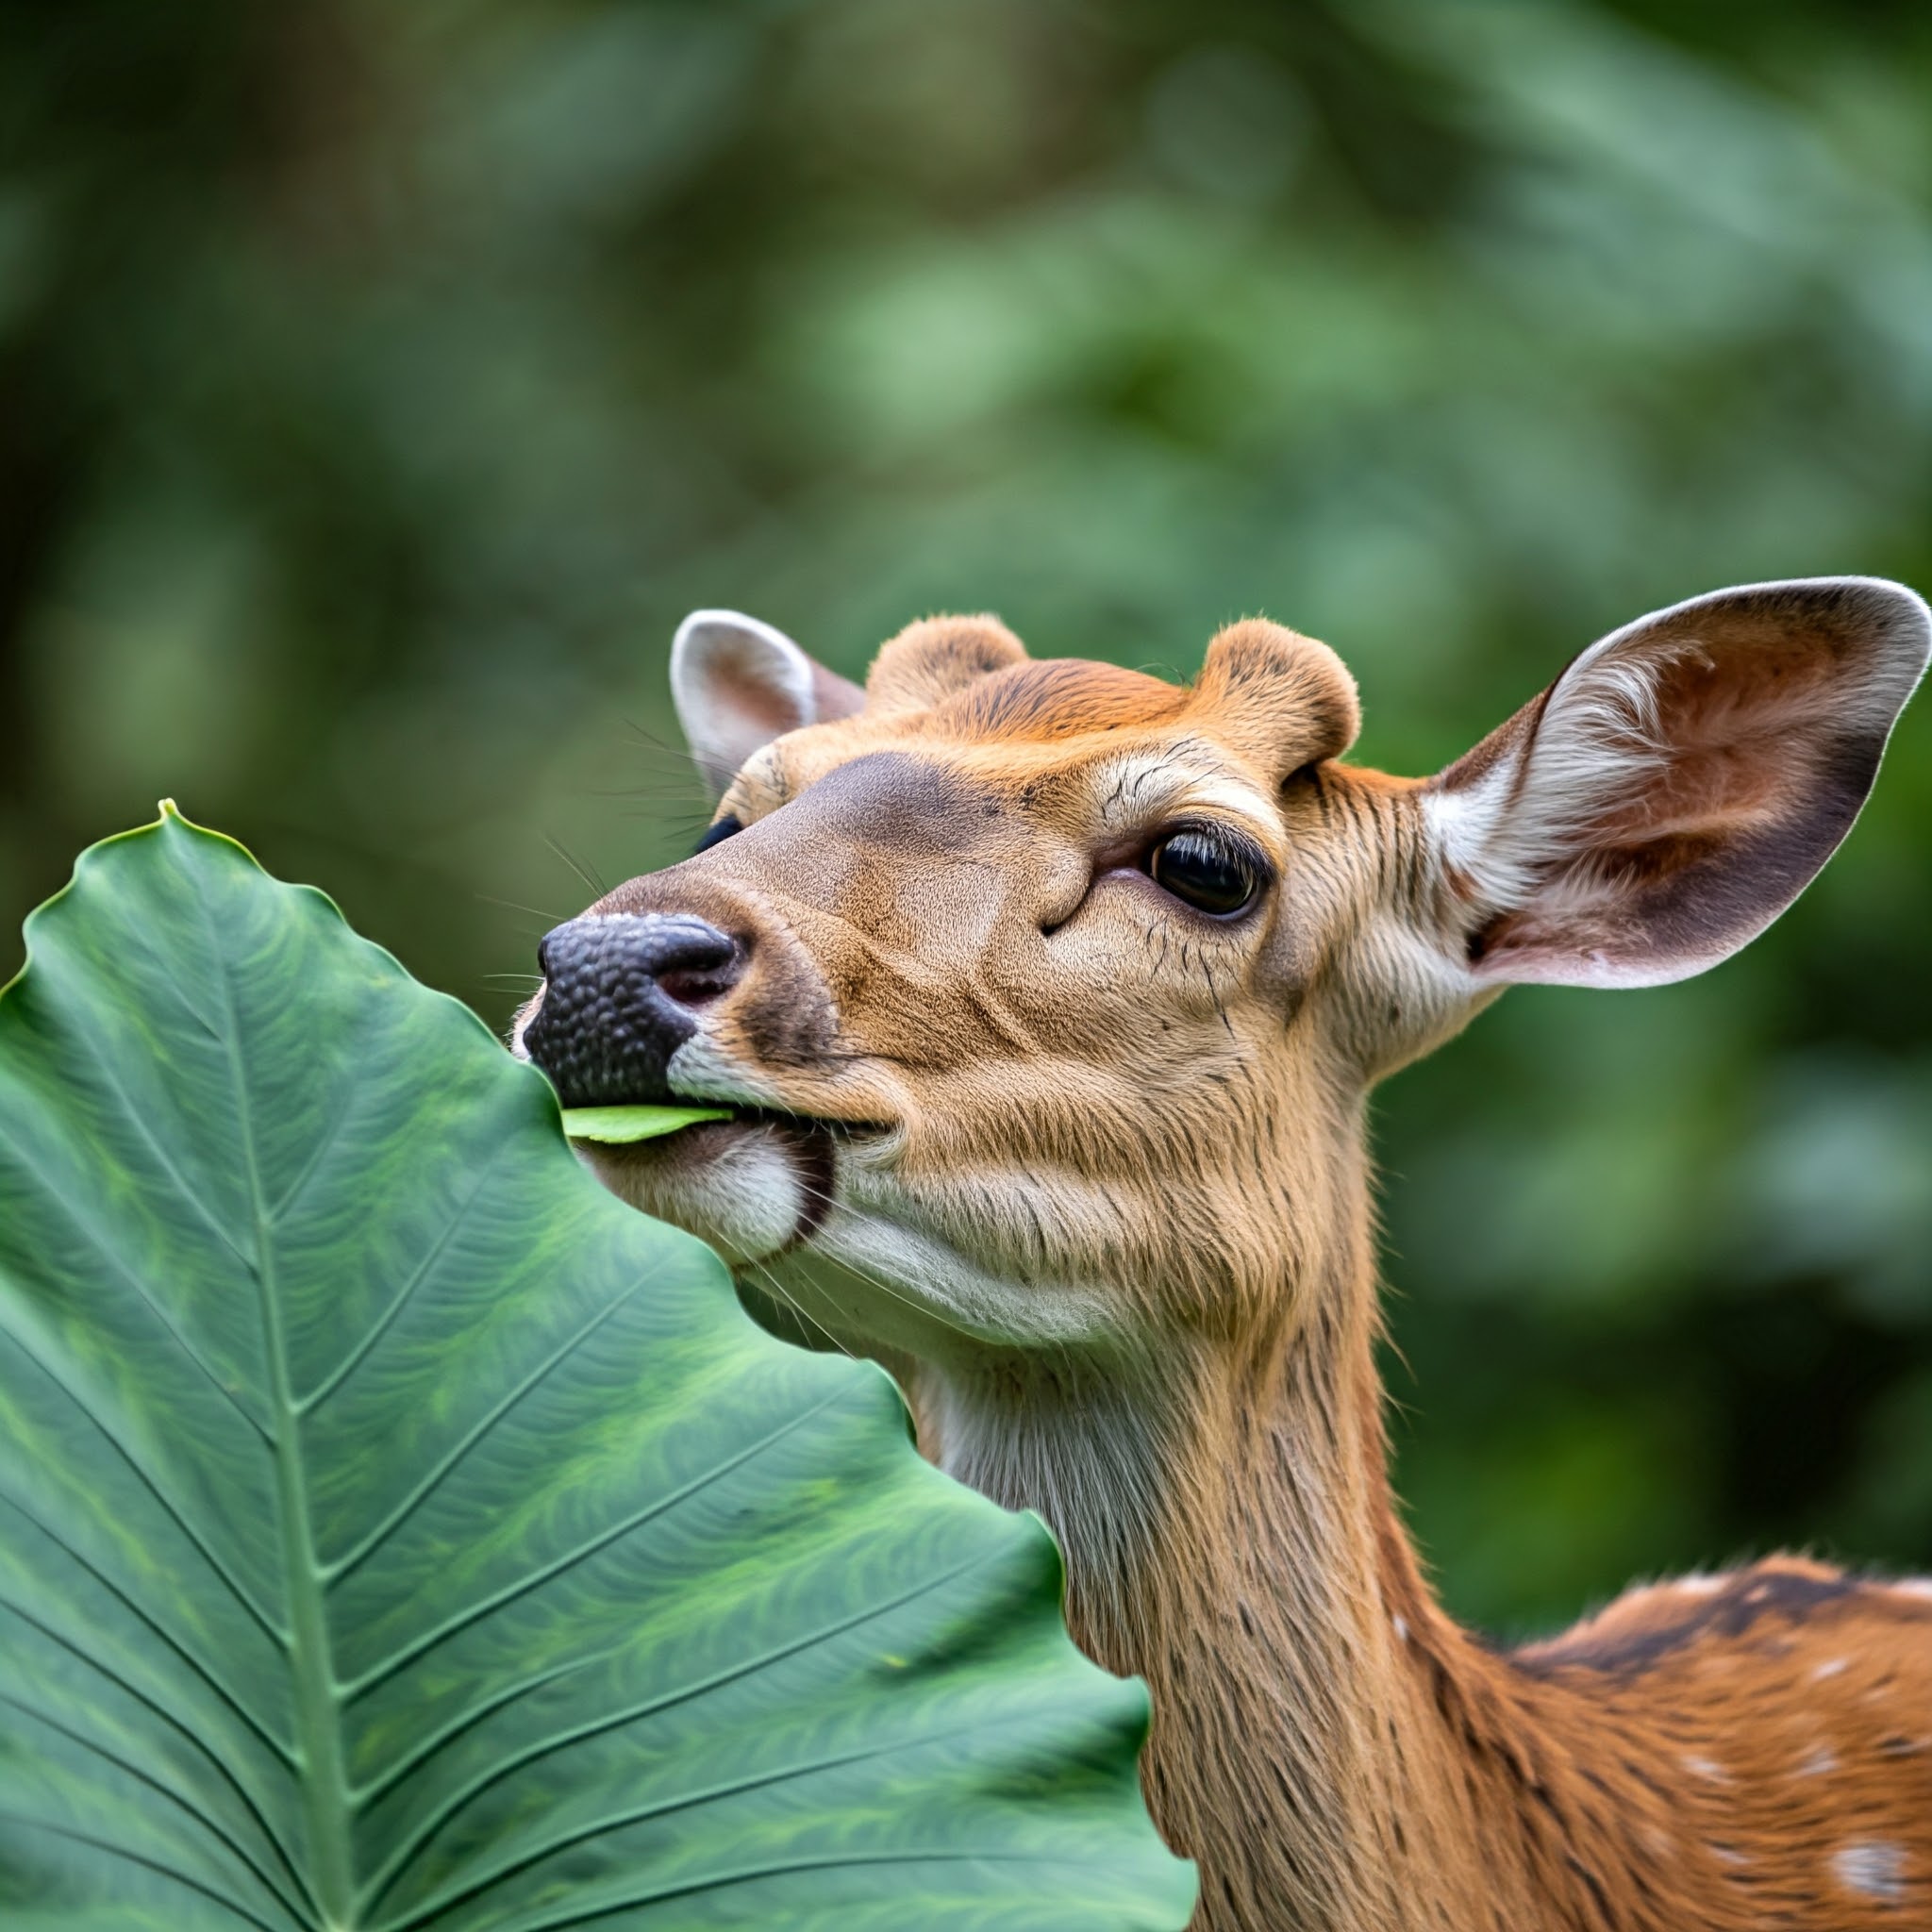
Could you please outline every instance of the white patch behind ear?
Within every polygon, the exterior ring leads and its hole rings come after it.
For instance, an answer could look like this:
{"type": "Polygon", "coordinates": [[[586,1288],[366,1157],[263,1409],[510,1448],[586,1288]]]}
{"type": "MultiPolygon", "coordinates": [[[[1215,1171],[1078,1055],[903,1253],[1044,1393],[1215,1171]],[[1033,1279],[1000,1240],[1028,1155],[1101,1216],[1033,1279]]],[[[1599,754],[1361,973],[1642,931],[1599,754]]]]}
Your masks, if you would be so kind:
{"type": "Polygon", "coordinates": [[[864,698],[857,687],[818,666],[789,636],[757,619],[728,610],[707,609],[692,612],[680,624],[672,647],[670,674],[675,707],[693,758],[714,794],[723,791],[750,756],[779,735],[858,709],[864,698]]]}

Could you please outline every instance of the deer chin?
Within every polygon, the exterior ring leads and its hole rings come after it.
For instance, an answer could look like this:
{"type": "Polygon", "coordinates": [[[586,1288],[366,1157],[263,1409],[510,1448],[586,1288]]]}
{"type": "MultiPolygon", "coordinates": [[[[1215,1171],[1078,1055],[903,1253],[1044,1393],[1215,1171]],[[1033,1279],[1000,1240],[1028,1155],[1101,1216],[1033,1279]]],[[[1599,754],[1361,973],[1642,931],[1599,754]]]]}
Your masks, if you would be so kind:
{"type": "Polygon", "coordinates": [[[1097,1283],[1045,1278],[1021,1272],[997,1253],[970,1250],[927,1213],[874,1148],[861,1143],[839,1147],[831,1200],[810,1236],[758,1270],[800,1312],[848,1346],[942,1362],[996,1350],[1090,1348],[1119,1339],[1120,1299],[1097,1283]]]}
{"type": "Polygon", "coordinates": [[[632,1207],[684,1229],[716,1249],[734,1271],[768,1264],[810,1240],[826,1214],[835,1191],[836,1157],[829,1129],[816,1122],[764,1114],[749,1114],[689,1126],[664,1139],[629,1145],[576,1144],[578,1156],[608,1190],[632,1207]]]}
{"type": "Polygon", "coordinates": [[[848,1348],[902,1352],[933,1359],[992,1348],[1059,1347],[1096,1341],[1118,1325],[1118,1310],[1097,1285],[1042,1282],[1006,1270],[997,1257],[970,1255],[938,1230],[896,1185],[881,1158],[891,1142],[889,1133],[853,1134],[841,1124],[748,1112],[632,1146],[579,1143],[576,1151],[603,1185],[625,1203],[706,1241],[738,1274],[781,1298],[848,1348]]]}

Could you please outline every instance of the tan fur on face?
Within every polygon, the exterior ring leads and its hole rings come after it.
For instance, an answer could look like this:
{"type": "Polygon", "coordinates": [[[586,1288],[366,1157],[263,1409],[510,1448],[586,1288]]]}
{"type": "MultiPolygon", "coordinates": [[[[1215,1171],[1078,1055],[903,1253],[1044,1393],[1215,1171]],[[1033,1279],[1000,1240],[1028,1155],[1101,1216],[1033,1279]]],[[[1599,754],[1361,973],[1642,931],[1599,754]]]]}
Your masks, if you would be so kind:
{"type": "MultiPolygon", "coordinates": [[[[1199,1925],[1215,1928],[1607,1928],[1932,1926],[1932,1591],[1870,1583],[1793,1560],[1634,1593],[1563,1639],[1506,1657],[1457,1629],[1434,1603],[1389,1499],[1374,1347],[1377,1310],[1363,1109],[1374,1080],[1450,1035],[1510,976],[1636,984],[1707,965],[1775,916],[1845,832],[1925,654],[1924,608],[1898,588],[1851,579],[1757,588],[1678,606],[1604,640],[1467,758],[1424,785],[1341,765],[1359,721],[1353,681],[1327,647],[1257,619],[1217,635],[1191,691],[1108,665],[1035,660],[991,618],[925,619],[881,650],[864,697],[812,682],[814,718],[751,754],[718,808],[743,828],[689,862],[623,886],[594,911],[694,913],[738,940],[745,968],[669,1065],[676,1093],[758,1104],[766,1114],[593,1158],[613,1189],[715,1241],[748,1283],[901,1376],[927,1455],[1001,1502],[1042,1510],[1067,1550],[1071,1626],[1102,1663],[1150,1679],[1157,1716],[1142,1772],[1157,1821],[1203,1873],[1199,1925]],[[1247,843],[1268,874],[1251,911],[1217,919],[1184,906],[1148,875],[1148,850],[1178,828],[1208,824],[1247,843]]],[[[734,691],[694,655],[680,673],[709,742],[750,728],[734,691]]],[[[815,675],[794,645],[758,631],[753,643],[797,692],[815,675]]]]}
{"type": "MultiPolygon", "coordinates": [[[[1038,1320],[1062,1340],[1172,1325],[1245,1328],[1278,1293],[1283,1240],[1307,1241],[1334,1219],[1315,1143],[1345,1130],[1320,1070],[1359,1029],[1326,1038],[1322,1006],[1293,1019],[1324,970],[1324,944],[1367,918],[1333,837],[1392,813],[1402,792],[1322,763],[1347,743],[1357,717],[1353,687],[1332,652],[1277,626],[1250,621],[1217,637],[1193,692],[1108,665],[1020,659],[1009,633],[978,620],[927,620],[884,648],[862,715],[786,736],[752,758],[719,808],[747,828],[697,860],[613,894],[605,910],[646,910],[675,903],[730,929],[759,928],[753,972],[817,979],[811,994],[839,1014],[837,1061],[798,1067],[784,1093],[798,1110],[890,1126],[890,1163],[851,1162],[855,1197],[998,1279],[1018,1327],[1002,1328],[981,1300],[949,1310],[989,1340],[1015,1340],[1038,1320]],[[1252,919],[1222,923],[1174,904],[1134,867],[1160,830],[1194,816],[1241,827],[1280,877],[1252,919]],[[1256,1216],[1257,1188],[1282,1211],[1256,1216]]],[[[730,1064],[770,1068],[773,1047],[724,1012],[709,1036],[730,1064]]],[[[1419,985],[1410,1002],[1424,1031],[1443,1024],[1444,992],[1419,985]]],[[[774,1003],[751,986],[732,1006],[755,1017],[774,1003]]]]}

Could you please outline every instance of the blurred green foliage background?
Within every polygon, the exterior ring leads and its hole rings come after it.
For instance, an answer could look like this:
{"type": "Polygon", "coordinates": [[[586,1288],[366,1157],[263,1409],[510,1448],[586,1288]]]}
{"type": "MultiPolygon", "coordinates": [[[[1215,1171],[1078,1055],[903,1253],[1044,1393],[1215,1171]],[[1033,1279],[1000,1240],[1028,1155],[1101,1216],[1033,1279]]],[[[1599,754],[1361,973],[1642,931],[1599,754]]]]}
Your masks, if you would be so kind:
{"type": "MultiPolygon", "coordinates": [[[[1363,679],[1366,759],[1418,773],[1455,757],[1596,634],[1653,606],[1728,581],[1848,570],[1932,579],[1932,12],[1911,5],[1052,0],[75,0],[0,12],[0,906],[8,924],[60,883],[80,844],[146,817],[163,792],[335,897],[418,974],[505,1021],[539,932],[609,882],[680,856],[703,816],[664,693],[668,637],[688,607],[730,604],[768,616],[851,675],[904,620],[937,608],[997,608],[1044,655],[1087,654],[1187,674],[1220,622],[1259,608],[1334,641],[1363,679]]],[[[1453,1607],[1510,1634],[1548,1626],[1633,1576],[1784,1543],[1932,1567],[1932,702],[1920,700],[1853,840],[1799,908],[1749,953],[1700,982],[1641,994],[1521,991],[1381,1098],[1400,1477],[1453,1607]]]]}

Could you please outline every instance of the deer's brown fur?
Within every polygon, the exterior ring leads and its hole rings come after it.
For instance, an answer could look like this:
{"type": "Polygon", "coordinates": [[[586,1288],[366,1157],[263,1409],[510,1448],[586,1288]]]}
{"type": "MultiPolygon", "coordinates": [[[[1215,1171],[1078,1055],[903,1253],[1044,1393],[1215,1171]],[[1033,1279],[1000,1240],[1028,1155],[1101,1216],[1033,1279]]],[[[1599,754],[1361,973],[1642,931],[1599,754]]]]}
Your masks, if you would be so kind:
{"type": "Polygon", "coordinates": [[[744,827],[686,863],[626,884],[592,911],[693,913],[739,939],[746,967],[670,1065],[675,1091],[739,1104],[741,1117],[593,1158],[613,1189],[714,1241],[749,1285],[899,1374],[929,1457],[1002,1503],[1042,1510],[1066,1549],[1073,1631],[1101,1663],[1148,1678],[1156,1714],[1142,1774],[1157,1822],[1200,1867],[1202,1928],[1683,1928],[1932,1926],[1932,1587],[1862,1580],[1793,1557],[1634,1591],[1560,1639],[1510,1654],[1489,1649],[1438,1608],[1391,1504],[1385,1472],[1366,1099],[1375,1079],[1449,1036],[1512,977],[1642,984],[1709,965],[1775,916],[1845,832],[1924,656],[1924,608],[1896,588],[1841,579],[1701,599],[1608,639],[1456,768],[1420,784],[1341,763],[1357,724],[1354,684],[1326,647],[1257,620],[1222,632],[1191,691],[1106,665],[1034,660],[991,619],[928,620],[883,647],[865,693],[782,659],[775,734],[727,686],[758,685],[759,637],[708,684],[701,652],[679,660],[680,694],[700,755],[733,769],[719,815],[744,827]],[[1252,913],[1216,921],[1171,899],[1144,870],[1150,841],[1198,820],[1234,824],[1265,858],[1272,880],[1252,913]]]}

